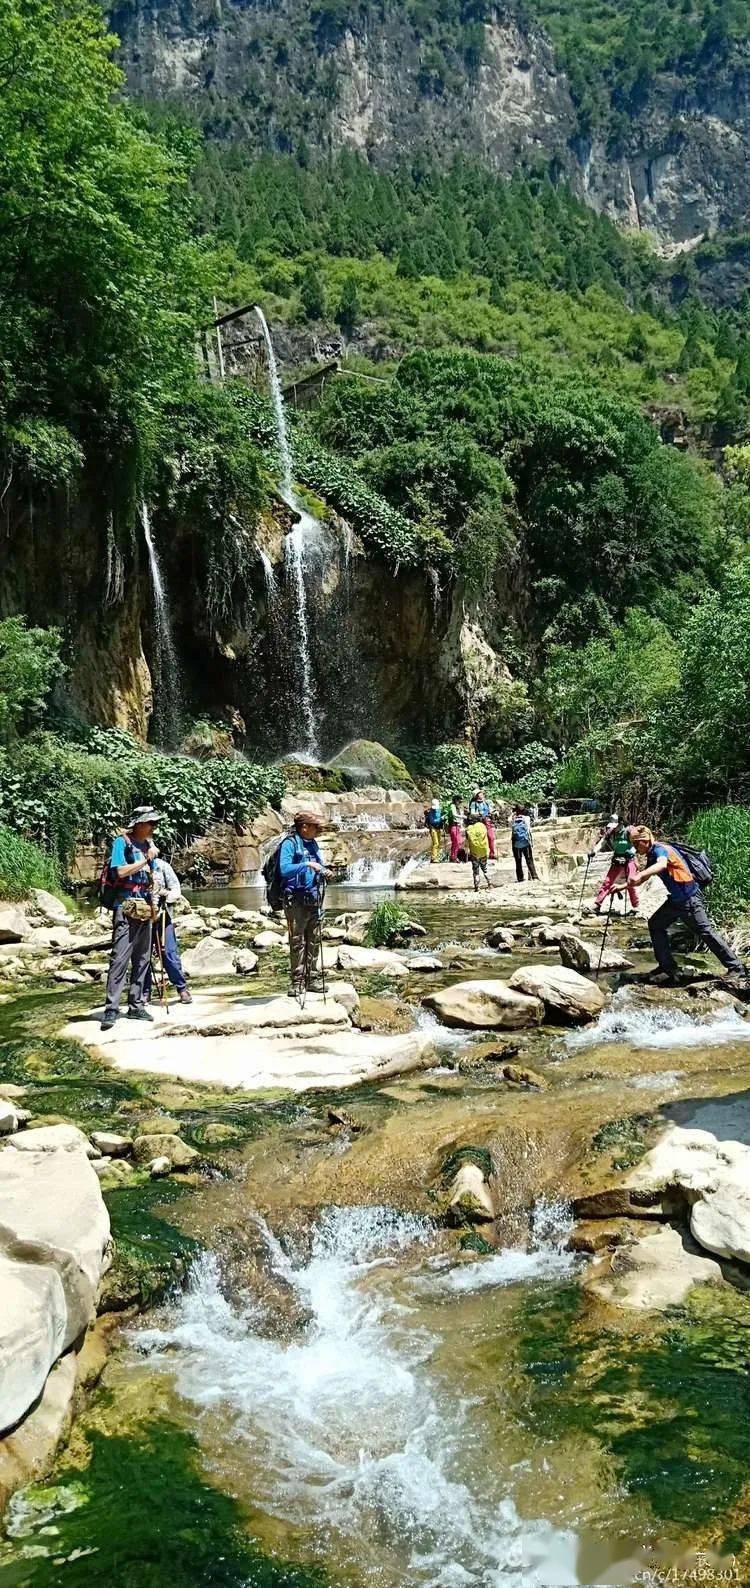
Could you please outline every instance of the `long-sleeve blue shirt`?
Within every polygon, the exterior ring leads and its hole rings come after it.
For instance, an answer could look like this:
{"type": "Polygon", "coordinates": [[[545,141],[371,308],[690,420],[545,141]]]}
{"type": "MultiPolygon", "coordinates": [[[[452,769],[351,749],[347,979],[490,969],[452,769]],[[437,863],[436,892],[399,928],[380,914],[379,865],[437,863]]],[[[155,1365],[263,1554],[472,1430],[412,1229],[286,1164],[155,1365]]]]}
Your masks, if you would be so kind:
{"type": "Polygon", "coordinates": [[[320,873],[313,871],[309,863],[311,859],[323,865],[321,852],[316,839],[304,839],[297,834],[283,839],[279,857],[279,871],[286,892],[298,893],[317,889],[320,879],[320,873]]]}

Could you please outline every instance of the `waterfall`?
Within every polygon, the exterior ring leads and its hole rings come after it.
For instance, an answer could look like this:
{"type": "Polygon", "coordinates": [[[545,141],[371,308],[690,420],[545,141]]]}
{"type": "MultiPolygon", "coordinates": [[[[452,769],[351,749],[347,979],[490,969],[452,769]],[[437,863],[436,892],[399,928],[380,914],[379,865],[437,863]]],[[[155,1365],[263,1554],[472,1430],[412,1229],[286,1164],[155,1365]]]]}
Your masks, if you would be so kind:
{"type": "Polygon", "coordinates": [[[278,594],[278,587],[273,565],[268,555],[259,545],[257,548],[263,569],[267,601],[269,609],[275,605],[278,594]]]}
{"type": "Polygon", "coordinates": [[[179,738],[182,698],[180,671],[173,636],[168,598],[156,547],[152,536],[149,510],[144,500],[140,508],[144,537],[147,549],[153,596],[156,651],[156,688],[154,694],[154,718],[160,738],[165,744],[173,743],[179,738]]]}
{"type": "Polygon", "coordinates": [[[283,397],[276,359],[268,325],[263,312],[259,306],[254,307],[261,326],[266,348],[269,379],[269,383],[276,422],[277,442],[281,465],[284,494],[287,499],[293,498],[292,459],[286,426],[283,397]]]}
{"type": "Polygon", "coordinates": [[[298,516],[298,521],[285,540],[285,563],[287,584],[293,597],[297,647],[297,668],[304,742],[301,748],[306,755],[317,761],[320,752],[316,726],[315,696],[310,644],[310,630],[305,579],[305,551],[320,541],[320,528],[316,521],[302,509],[294,494],[291,451],[286,424],[283,398],[276,359],[268,325],[261,308],[256,305],[255,310],[261,326],[266,348],[270,389],[276,422],[277,442],[282,474],[282,497],[298,516]]]}

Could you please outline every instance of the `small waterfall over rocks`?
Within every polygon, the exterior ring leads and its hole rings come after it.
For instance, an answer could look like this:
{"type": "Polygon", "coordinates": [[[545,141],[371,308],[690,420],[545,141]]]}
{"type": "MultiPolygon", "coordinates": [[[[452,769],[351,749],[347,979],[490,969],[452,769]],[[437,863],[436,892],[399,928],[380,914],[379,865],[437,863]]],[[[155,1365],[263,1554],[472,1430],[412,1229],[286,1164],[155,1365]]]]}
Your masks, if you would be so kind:
{"type": "Polygon", "coordinates": [[[154,608],[155,659],[154,720],[160,741],[166,745],[174,744],[179,738],[183,698],[180,669],[173,637],[171,616],[167,592],[151,528],[150,516],[147,504],[143,501],[140,508],[141,519],[148,556],[154,608]]]}

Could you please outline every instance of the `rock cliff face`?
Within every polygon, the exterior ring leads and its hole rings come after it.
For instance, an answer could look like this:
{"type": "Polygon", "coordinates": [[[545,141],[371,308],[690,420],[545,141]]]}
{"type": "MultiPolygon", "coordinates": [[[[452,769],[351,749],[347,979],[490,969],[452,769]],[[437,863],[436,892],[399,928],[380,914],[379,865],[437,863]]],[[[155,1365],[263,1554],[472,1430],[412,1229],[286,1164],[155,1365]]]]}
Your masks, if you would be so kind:
{"type": "Polygon", "coordinates": [[[620,224],[648,231],[666,252],[678,250],[719,228],[743,229],[750,206],[750,48],[737,44],[730,53],[707,50],[686,78],[664,73],[653,78],[621,144],[610,146],[604,137],[582,138],[568,80],[546,35],[502,5],[485,28],[481,60],[471,68],[457,51],[447,73],[431,65],[429,47],[401,12],[359,12],[363,19],[343,30],[295,0],[280,0],[271,9],[258,0],[225,0],[221,7],[198,0],[128,0],[110,12],[113,27],[123,40],[123,61],[131,90],[151,98],[181,97],[203,121],[210,137],[245,137],[257,146],[293,149],[299,137],[323,149],[352,146],[384,158],[426,146],[441,155],[471,150],[506,174],[520,163],[552,162],[585,201],[620,224]]]}

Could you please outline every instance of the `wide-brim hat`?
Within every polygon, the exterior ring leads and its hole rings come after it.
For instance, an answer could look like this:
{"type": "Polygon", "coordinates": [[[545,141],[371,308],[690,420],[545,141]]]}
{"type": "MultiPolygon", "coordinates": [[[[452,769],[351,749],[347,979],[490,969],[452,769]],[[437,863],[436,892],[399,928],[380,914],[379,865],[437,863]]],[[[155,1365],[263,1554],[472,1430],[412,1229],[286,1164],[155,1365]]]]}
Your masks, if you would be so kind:
{"type": "Polygon", "coordinates": [[[295,813],[293,820],[295,826],[305,823],[314,826],[319,830],[323,830],[326,825],[325,818],[313,811],[308,809],[303,809],[295,813]]]}
{"type": "Polygon", "coordinates": [[[132,812],[126,830],[130,832],[136,825],[148,823],[156,825],[163,819],[163,815],[151,805],[145,805],[134,808],[132,812]]]}

